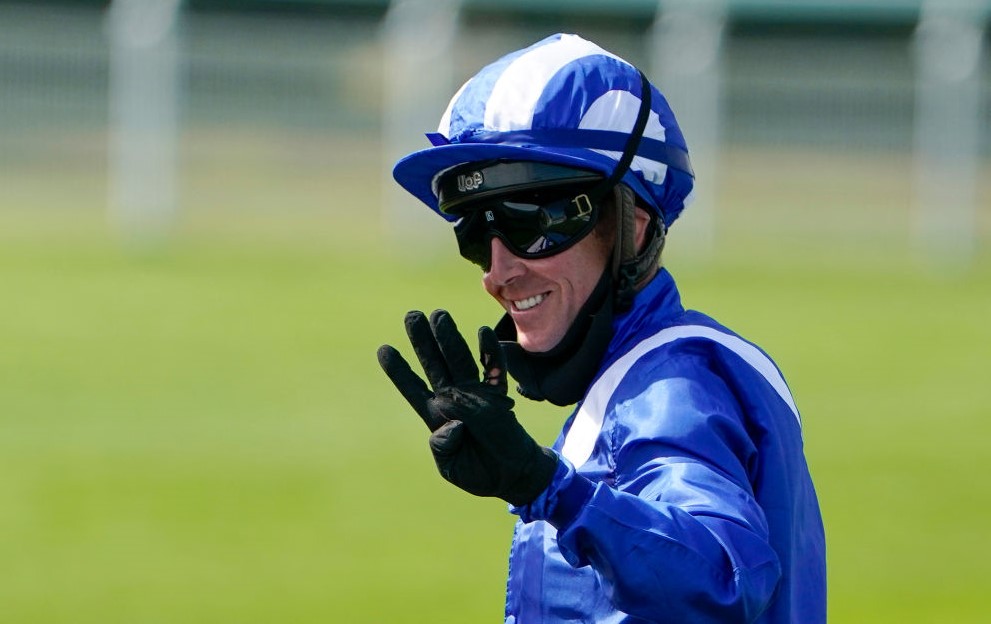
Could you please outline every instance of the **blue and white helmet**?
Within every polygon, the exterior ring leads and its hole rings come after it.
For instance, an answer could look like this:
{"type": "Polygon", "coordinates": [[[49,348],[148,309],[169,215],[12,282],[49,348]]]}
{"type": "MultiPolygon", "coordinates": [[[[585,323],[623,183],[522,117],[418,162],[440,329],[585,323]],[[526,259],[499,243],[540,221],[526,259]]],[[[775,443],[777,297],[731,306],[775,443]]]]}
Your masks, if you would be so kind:
{"type": "MultiPolygon", "coordinates": [[[[449,221],[456,217],[442,213],[438,206],[438,180],[443,173],[461,164],[495,160],[543,162],[596,171],[608,178],[616,168],[638,116],[644,79],[638,69],[617,56],[574,34],[556,34],[487,65],[456,92],[442,117],[436,134],[426,135],[434,146],[405,156],[395,166],[393,174],[399,184],[449,221]]],[[[651,85],[651,112],[631,166],[621,179],[670,226],[691,199],[694,181],[685,140],[666,99],[651,85]]]]}

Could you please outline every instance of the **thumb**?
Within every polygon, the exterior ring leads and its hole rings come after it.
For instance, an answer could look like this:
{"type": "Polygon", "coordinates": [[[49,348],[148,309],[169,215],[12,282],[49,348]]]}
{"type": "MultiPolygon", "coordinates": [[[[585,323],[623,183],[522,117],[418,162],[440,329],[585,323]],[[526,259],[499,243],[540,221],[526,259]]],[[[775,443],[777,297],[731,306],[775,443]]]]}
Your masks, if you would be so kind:
{"type": "Polygon", "coordinates": [[[508,386],[505,354],[494,330],[486,325],[479,329],[478,335],[479,341],[480,361],[483,368],[483,382],[492,386],[504,393],[508,393],[508,386]]]}

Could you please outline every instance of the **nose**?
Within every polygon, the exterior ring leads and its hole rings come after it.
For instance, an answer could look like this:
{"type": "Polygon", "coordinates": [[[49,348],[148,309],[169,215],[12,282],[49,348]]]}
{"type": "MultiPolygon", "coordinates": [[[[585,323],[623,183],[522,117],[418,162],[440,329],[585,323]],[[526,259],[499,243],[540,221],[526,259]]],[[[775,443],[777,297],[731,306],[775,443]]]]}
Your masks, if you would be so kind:
{"type": "Polygon", "coordinates": [[[512,282],[526,271],[526,266],[522,259],[511,252],[502,240],[497,237],[493,236],[490,242],[490,265],[483,278],[486,286],[503,286],[512,282]]]}

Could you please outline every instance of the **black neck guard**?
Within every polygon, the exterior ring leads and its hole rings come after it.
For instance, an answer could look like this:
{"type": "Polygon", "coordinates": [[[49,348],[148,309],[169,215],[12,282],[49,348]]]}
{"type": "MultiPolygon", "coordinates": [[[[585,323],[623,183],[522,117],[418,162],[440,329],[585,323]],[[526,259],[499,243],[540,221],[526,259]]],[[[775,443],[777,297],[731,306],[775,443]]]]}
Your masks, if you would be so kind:
{"type": "Polygon", "coordinates": [[[598,369],[612,336],[613,303],[611,270],[607,268],[589,298],[560,342],[550,351],[538,353],[527,352],[516,340],[516,328],[510,316],[505,314],[495,328],[506,356],[508,371],[518,383],[518,391],[522,396],[534,400],[546,400],[558,406],[572,405],[584,396],[598,369]]]}

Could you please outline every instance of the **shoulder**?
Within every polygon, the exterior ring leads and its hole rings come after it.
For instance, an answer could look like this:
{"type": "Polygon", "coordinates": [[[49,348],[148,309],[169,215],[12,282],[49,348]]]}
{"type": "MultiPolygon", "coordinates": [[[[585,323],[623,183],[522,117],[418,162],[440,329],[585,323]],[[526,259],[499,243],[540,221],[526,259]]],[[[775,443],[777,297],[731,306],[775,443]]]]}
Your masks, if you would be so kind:
{"type": "Polygon", "coordinates": [[[779,368],[764,350],[704,314],[689,311],[679,317],[675,323],[657,328],[651,332],[643,332],[605,365],[599,377],[590,388],[589,395],[606,393],[617,398],[635,395],[662,380],[681,379],[712,387],[726,386],[734,393],[761,393],[778,397],[797,418],[798,412],[790,391],[779,368]]]}
{"type": "Polygon", "coordinates": [[[604,364],[599,376],[593,384],[605,388],[617,388],[621,385],[627,385],[639,378],[650,381],[660,377],[675,375],[690,375],[695,371],[722,369],[720,361],[726,358],[727,352],[741,354],[747,359],[754,361],[769,359],[760,349],[707,316],[696,312],[688,311],[667,323],[659,326],[643,328],[617,348],[604,364]]]}
{"type": "Polygon", "coordinates": [[[665,430],[704,427],[711,417],[716,416],[739,422],[740,411],[734,396],[718,373],[710,352],[714,343],[692,331],[692,325],[677,324],[642,333],[639,338],[608,361],[587,392],[574,417],[564,445],[564,455],[580,466],[590,455],[595,440],[605,427],[610,437],[622,430],[621,439],[657,437],[665,430]]]}

